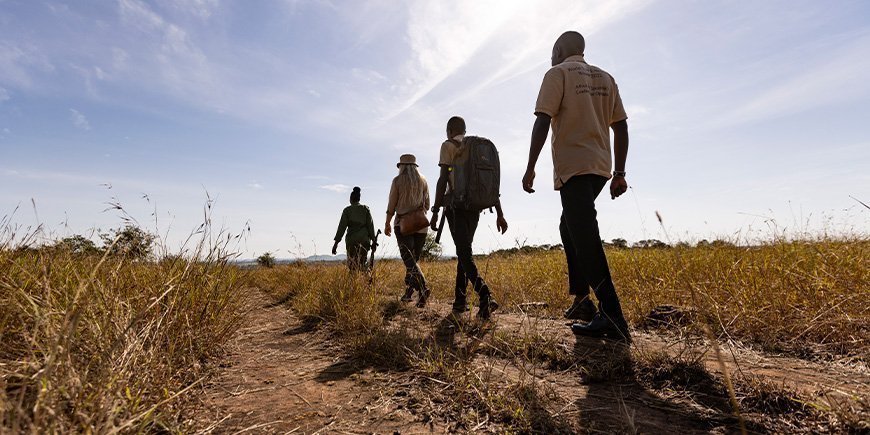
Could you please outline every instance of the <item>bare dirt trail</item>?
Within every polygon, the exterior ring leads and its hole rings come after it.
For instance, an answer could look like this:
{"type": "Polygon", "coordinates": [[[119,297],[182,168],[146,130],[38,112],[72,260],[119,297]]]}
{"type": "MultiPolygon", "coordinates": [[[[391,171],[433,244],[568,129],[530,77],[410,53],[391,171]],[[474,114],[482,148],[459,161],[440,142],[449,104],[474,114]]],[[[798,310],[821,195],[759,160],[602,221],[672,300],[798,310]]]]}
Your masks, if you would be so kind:
{"type": "MultiPolygon", "coordinates": [[[[210,382],[201,391],[202,410],[196,417],[203,431],[215,433],[395,433],[500,432],[506,428],[495,416],[469,422],[469,418],[460,418],[435,390],[449,391],[451,386],[415,370],[397,371],[363,364],[346,354],[325,329],[299,320],[283,305],[272,305],[263,295],[255,304],[210,382]]],[[[691,400],[669,388],[652,389],[631,377],[597,380],[585,376],[606,365],[631,360],[627,347],[590,339],[575,339],[562,321],[518,313],[498,313],[483,331],[469,315],[456,323],[448,322],[449,305],[434,303],[422,311],[404,305],[388,315],[389,322],[397,327],[413,328],[424,341],[469,359],[477,372],[508,394],[520,395],[535,424],[552,432],[733,433],[738,425],[723,395],[699,391],[691,400]],[[533,334],[545,337],[549,344],[567,349],[577,357],[578,365],[566,369],[503,354],[494,343],[507,337],[527,337],[533,334]],[[529,384],[535,388],[516,388],[529,384]]],[[[729,367],[810,396],[834,392],[863,395],[870,391],[870,375],[865,370],[806,361],[741,349],[725,353],[729,367]]],[[[687,352],[664,335],[635,333],[634,348],[669,353],[687,352]]],[[[750,431],[809,431],[800,421],[770,422],[771,416],[746,414],[750,431]]],[[[718,370],[716,357],[696,351],[711,372],[718,370]]]]}
{"type": "Polygon", "coordinates": [[[389,397],[390,389],[385,387],[393,382],[388,375],[369,370],[358,371],[352,364],[342,359],[340,350],[323,331],[298,319],[283,305],[274,305],[263,296],[254,301],[245,324],[239,331],[215,376],[201,393],[202,409],[197,416],[205,432],[222,433],[392,433],[399,431],[403,433],[441,431],[437,426],[415,421],[414,417],[400,410],[389,397]]]}

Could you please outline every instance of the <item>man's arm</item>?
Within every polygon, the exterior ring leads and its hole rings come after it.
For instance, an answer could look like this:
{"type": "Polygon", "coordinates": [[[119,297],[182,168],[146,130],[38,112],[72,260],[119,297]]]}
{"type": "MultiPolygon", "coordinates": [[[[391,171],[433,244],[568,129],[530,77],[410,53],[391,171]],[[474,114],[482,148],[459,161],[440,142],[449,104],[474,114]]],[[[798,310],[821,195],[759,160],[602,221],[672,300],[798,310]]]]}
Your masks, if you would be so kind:
{"type": "Polygon", "coordinates": [[[443,206],[444,197],[448,182],[449,176],[449,166],[445,165],[440,165],[440,174],[436,185],[435,198],[432,216],[430,222],[430,226],[433,231],[437,231],[439,209],[443,206]]]}
{"type": "Polygon", "coordinates": [[[507,231],[508,225],[504,216],[503,210],[499,199],[495,206],[497,214],[497,230],[503,234],[507,231]]]}
{"type": "Polygon", "coordinates": [[[535,174],[535,166],[541,152],[545,144],[547,136],[549,131],[551,118],[549,115],[540,112],[536,114],[536,119],[532,131],[529,156],[526,173],[523,178],[523,189],[529,193],[534,193],[533,185],[535,174]]]}
{"type": "MultiPolygon", "coordinates": [[[[614,155],[615,159],[614,166],[614,171],[618,173],[625,172],[625,168],[629,143],[629,139],[627,121],[623,120],[610,124],[614,134],[614,155]]],[[[624,175],[614,175],[610,188],[612,199],[615,199],[627,191],[628,186],[624,175]]]]}

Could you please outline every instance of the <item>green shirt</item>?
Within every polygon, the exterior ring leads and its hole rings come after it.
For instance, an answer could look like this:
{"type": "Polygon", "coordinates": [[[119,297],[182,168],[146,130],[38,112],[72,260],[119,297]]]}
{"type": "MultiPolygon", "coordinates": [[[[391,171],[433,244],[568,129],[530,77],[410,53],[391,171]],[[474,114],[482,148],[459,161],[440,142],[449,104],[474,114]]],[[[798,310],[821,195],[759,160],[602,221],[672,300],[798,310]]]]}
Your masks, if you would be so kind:
{"type": "Polygon", "coordinates": [[[339,225],[334,240],[339,242],[347,230],[347,234],[345,241],[347,245],[360,244],[369,247],[370,241],[375,239],[375,234],[373,220],[368,207],[359,203],[354,203],[343,210],[339,225]]]}

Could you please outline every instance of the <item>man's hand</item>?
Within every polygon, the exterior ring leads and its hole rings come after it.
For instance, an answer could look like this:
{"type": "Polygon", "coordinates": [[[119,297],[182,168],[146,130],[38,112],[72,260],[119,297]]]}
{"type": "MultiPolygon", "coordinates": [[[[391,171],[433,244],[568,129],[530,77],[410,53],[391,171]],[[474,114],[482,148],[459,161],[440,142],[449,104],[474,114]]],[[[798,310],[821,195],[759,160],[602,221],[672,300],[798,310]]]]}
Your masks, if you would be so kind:
{"type": "Polygon", "coordinates": [[[335,241],[334,245],[333,246],[331,251],[333,256],[337,254],[337,249],[339,242],[340,241],[335,241]]]}
{"type": "Polygon", "coordinates": [[[626,181],[624,177],[618,177],[616,176],[612,178],[610,186],[610,191],[612,199],[615,199],[627,191],[628,186],[626,181]]]}
{"type": "Polygon", "coordinates": [[[508,223],[507,222],[503,216],[498,216],[497,219],[497,230],[501,232],[503,234],[507,231],[508,227],[508,223]]]}
{"type": "Polygon", "coordinates": [[[439,209],[436,209],[432,214],[430,221],[430,228],[434,231],[438,231],[437,225],[438,226],[439,209]]]}
{"type": "Polygon", "coordinates": [[[392,230],[389,222],[388,221],[385,225],[384,230],[384,234],[388,237],[390,237],[392,232],[392,230]]]}
{"type": "Polygon", "coordinates": [[[523,188],[526,192],[530,193],[534,193],[533,184],[535,176],[535,171],[529,168],[525,173],[522,180],[523,188]]]}

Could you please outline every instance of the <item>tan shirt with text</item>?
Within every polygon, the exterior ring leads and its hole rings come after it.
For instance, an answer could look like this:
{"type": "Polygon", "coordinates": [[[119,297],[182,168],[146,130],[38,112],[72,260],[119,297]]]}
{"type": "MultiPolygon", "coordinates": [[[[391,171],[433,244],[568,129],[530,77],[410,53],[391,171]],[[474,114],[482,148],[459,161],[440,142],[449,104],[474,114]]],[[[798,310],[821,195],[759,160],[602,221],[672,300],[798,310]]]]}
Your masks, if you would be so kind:
{"type": "Polygon", "coordinates": [[[611,178],[612,158],[610,140],[610,125],[627,118],[615,80],[604,70],[586,63],[581,55],[576,55],[553,67],[545,74],[535,107],[535,113],[542,113],[551,116],[552,140],[552,158],[554,166],[554,188],[558,191],[573,175],[595,174],[611,178]]]}

